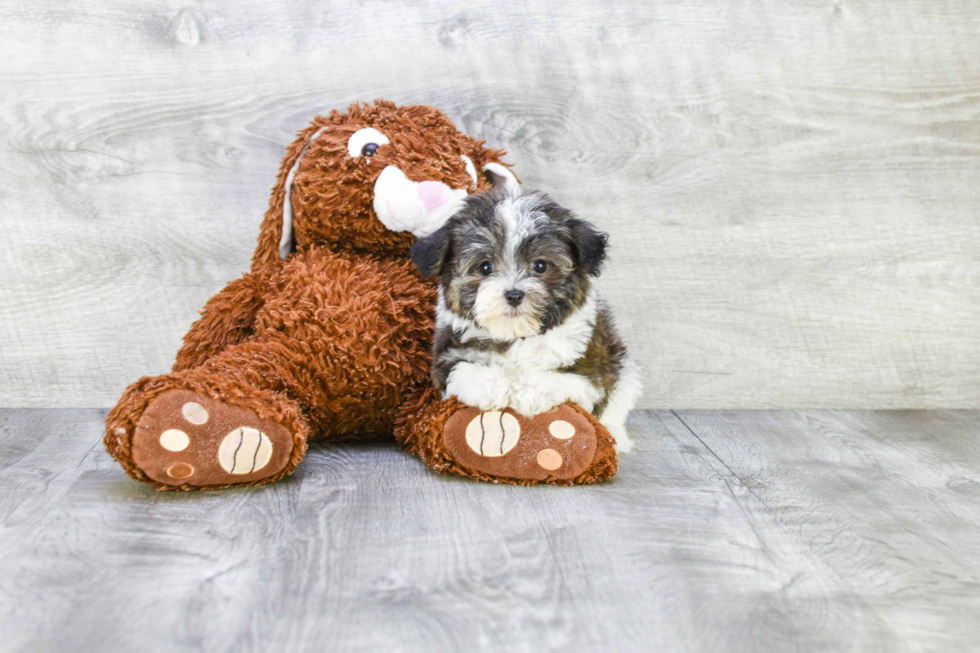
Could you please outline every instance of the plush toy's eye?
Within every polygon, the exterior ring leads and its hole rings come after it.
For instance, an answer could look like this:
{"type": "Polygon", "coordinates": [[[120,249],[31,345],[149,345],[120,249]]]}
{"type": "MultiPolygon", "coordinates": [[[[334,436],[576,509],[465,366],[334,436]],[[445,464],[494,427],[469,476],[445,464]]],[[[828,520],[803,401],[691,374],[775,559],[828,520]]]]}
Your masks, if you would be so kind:
{"type": "Polygon", "coordinates": [[[348,141],[348,154],[352,157],[364,156],[371,157],[375,156],[379,147],[390,143],[388,137],[376,129],[370,127],[361,129],[352,134],[348,141]]]}
{"type": "Polygon", "coordinates": [[[494,269],[493,263],[489,261],[485,261],[480,264],[478,269],[483,276],[488,276],[493,273],[494,269]]]}
{"type": "Polygon", "coordinates": [[[538,274],[542,274],[548,269],[548,265],[546,261],[542,260],[537,260],[533,262],[532,267],[533,271],[538,274]]]}

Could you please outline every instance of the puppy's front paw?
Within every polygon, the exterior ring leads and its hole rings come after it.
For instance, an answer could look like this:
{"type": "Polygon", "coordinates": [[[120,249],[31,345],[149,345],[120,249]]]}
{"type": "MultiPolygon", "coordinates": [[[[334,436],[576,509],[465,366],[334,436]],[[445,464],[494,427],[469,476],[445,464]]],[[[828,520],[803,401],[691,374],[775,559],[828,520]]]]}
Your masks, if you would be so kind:
{"type": "Polygon", "coordinates": [[[528,389],[522,389],[514,394],[511,403],[511,407],[520,414],[526,417],[532,417],[548,411],[561,402],[556,402],[547,396],[528,389]]]}
{"type": "Polygon", "coordinates": [[[511,407],[520,414],[526,417],[532,417],[550,410],[565,400],[563,389],[554,380],[550,375],[542,374],[533,374],[525,377],[514,389],[511,396],[511,407]]]}
{"type": "Polygon", "coordinates": [[[505,378],[499,377],[492,377],[483,389],[483,393],[477,393],[474,405],[484,411],[492,411],[501,410],[509,405],[511,398],[511,385],[505,378]]]}
{"type": "Polygon", "coordinates": [[[589,412],[602,393],[587,378],[574,374],[549,371],[547,372],[533,372],[525,375],[516,383],[512,393],[512,406],[521,414],[528,417],[545,412],[567,401],[573,401],[589,412]]]}
{"type": "Polygon", "coordinates": [[[510,404],[512,387],[508,379],[492,370],[481,366],[461,363],[451,373],[447,382],[446,395],[455,395],[461,402],[484,411],[490,411],[501,410],[510,404]]]}

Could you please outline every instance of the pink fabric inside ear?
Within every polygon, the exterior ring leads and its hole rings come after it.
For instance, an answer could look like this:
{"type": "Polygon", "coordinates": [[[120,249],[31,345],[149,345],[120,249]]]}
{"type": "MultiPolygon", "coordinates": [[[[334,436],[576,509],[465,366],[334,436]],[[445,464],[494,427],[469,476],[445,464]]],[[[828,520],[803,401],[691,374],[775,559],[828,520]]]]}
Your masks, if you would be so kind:
{"type": "Polygon", "coordinates": [[[453,197],[451,188],[442,182],[432,181],[425,181],[418,184],[418,194],[427,211],[431,211],[444,205],[453,197]]]}

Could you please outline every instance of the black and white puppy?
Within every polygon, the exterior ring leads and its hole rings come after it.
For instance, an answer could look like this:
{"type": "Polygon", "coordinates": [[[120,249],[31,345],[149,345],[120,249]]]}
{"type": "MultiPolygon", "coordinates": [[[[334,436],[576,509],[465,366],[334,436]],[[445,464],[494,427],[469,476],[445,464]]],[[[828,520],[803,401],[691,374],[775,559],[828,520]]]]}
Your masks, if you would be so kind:
{"type": "Polygon", "coordinates": [[[540,192],[520,192],[515,195],[497,189],[489,193],[469,196],[460,210],[439,230],[415,243],[411,258],[424,276],[440,276],[432,379],[444,397],[455,395],[464,403],[488,411],[510,407],[525,416],[537,415],[570,400],[591,411],[616,439],[618,451],[627,451],[632,446],[623,425],[641,390],[640,376],[615,329],[609,308],[598,297],[591,278],[598,276],[605,258],[608,237],[540,192]]]}

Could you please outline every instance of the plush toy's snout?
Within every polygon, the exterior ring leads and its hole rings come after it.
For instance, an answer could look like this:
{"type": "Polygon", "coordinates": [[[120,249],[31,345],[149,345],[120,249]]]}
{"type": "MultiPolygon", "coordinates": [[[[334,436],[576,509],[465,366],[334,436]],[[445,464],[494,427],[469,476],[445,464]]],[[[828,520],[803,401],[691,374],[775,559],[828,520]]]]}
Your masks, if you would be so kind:
{"type": "MultiPolygon", "coordinates": [[[[410,181],[399,167],[389,164],[378,178],[374,186],[374,197],[373,206],[380,221],[389,229],[396,232],[409,232],[418,237],[428,236],[443,225],[460,207],[468,192],[466,188],[454,188],[440,181],[427,180],[419,182],[410,181]]],[[[519,188],[519,183],[511,171],[499,163],[489,162],[483,166],[483,172],[495,187],[502,187],[512,194],[519,188]]],[[[460,155],[475,188],[479,186],[479,180],[472,159],[465,155],[460,155]]]]}
{"type": "Polygon", "coordinates": [[[407,231],[418,237],[426,236],[440,227],[458,208],[462,200],[468,193],[466,188],[455,189],[440,181],[413,182],[407,178],[400,168],[389,164],[378,178],[374,186],[374,195],[373,206],[378,218],[384,226],[393,231],[400,232],[407,231]]]}

